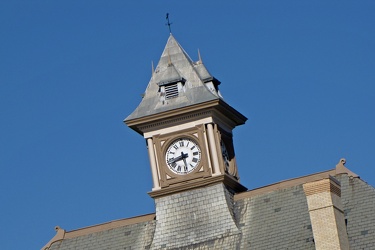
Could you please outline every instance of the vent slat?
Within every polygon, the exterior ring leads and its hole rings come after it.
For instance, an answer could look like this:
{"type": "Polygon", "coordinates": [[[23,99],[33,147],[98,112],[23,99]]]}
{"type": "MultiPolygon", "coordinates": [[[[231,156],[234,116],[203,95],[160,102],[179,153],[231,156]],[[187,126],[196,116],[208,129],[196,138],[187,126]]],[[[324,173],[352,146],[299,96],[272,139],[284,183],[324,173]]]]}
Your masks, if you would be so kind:
{"type": "Polygon", "coordinates": [[[166,99],[170,99],[173,98],[178,97],[178,88],[177,83],[175,84],[173,84],[165,86],[166,99]]]}

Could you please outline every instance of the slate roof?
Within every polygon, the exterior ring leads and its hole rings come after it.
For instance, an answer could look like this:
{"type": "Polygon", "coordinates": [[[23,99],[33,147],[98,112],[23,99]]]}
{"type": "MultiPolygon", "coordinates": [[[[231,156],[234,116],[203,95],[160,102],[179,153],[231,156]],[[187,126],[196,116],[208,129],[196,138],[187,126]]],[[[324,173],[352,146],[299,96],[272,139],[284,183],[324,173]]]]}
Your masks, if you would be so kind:
{"type": "MultiPolygon", "coordinates": [[[[235,220],[240,232],[239,234],[225,236],[217,239],[201,242],[181,249],[302,249],[315,249],[315,246],[306,198],[302,187],[303,183],[333,176],[341,183],[341,194],[351,249],[375,249],[375,189],[359,178],[352,175],[350,171],[346,173],[340,172],[336,169],[328,171],[281,182],[235,195],[234,212],[235,220]]],[[[67,232],[60,228],[54,238],[42,249],[55,250],[88,249],[92,250],[107,249],[152,249],[152,242],[156,226],[155,213],[135,218],[125,219],[113,222],[67,232]]]]}
{"type": "Polygon", "coordinates": [[[142,216],[114,221],[72,231],[68,232],[56,226],[57,235],[42,249],[55,250],[90,249],[101,249],[149,249],[152,242],[153,236],[155,229],[155,215],[151,214],[142,216]]]}
{"type": "Polygon", "coordinates": [[[209,101],[221,98],[219,93],[215,90],[209,90],[205,83],[210,82],[214,82],[217,86],[220,82],[213,77],[208,71],[200,59],[198,62],[193,62],[188,55],[177,41],[171,33],[169,38],[156,68],[145,91],[144,96],[141,102],[132,114],[131,114],[124,120],[126,121],[162,112],[209,101]],[[178,97],[167,100],[163,100],[160,90],[160,86],[161,86],[177,82],[183,82],[183,86],[178,97]]]}
{"type": "Polygon", "coordinates": [[[358,178],[347,177],[349,176],[344,174],[336,177],[341,183],[341,196],[344,209],[344,213],[346,221],[349,242],[352,250],[361,249],[375,249],[375,189],[367,183],[358,178]]]}
{"type": "Polygon", "coordinates": [[[238,225],[242,232],[241,249],[302,249],[306,250],[311,249],[315,249],[312,230],[306,198],[303,190],[302,185],[287,188],[244,199],[237,201],[236,207],[238,216],[238,225]]]}

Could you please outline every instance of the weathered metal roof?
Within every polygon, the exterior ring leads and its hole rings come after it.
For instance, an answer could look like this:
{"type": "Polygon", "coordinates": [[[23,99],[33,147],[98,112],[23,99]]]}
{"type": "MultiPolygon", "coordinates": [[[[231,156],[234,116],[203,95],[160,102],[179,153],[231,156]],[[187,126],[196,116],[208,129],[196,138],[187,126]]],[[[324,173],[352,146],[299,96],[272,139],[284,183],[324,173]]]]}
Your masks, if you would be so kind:
{"type": "Polygon", "coordinates": [[[162,112],[209,101],[220,98],[220,95],[214,90],[209,90],[205,83],[214,79],[202,63],[195,64],[177,41],[171,33],[169,38],[156,68],[145,91],[144,96],[141,102],[131,115],[126,118],[125,121],[134,119],[162,112]],[[163,95],[166,95],[160,87],[170,84],[177,83],[181,82],[179,88],[179,92],[177,97],[166,100],[163,95]]]}

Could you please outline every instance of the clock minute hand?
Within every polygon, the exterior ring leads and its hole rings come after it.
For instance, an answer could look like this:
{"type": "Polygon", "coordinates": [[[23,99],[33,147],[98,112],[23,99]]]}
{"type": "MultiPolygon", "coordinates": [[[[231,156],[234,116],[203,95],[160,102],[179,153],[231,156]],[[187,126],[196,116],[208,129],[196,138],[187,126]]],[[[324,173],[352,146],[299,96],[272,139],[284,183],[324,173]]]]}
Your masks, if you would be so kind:
{"type": "Polygon", "coordinates": [[[169,163],[173,163],[179,161],[183,159],[183,158],[182,154],[181,156],[179,156],[168,161],[169,163]]]}

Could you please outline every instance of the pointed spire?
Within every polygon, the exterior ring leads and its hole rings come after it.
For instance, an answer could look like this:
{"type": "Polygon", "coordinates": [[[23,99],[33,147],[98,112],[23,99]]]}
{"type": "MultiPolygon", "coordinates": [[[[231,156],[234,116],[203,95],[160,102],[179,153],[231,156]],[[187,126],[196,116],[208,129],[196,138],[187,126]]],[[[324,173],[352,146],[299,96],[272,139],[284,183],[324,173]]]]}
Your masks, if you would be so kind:
{"type": "Polygon", "coordinates": [[[201,57],[200,51],[198,48],[198,64],[202,64],[203,63],[201,57]]]}
{"type": "Polygon", "coordinates": [[[177,41],[171,33],[159,60],[159,61],[153,70],[153,75],[151,78],[141,102],[134,112],[125,119],[130,120],[162,112],[209,101],[221,98],[209,89],[206,83],[214,78],[208,73],[203,64],[195,64],[189,56],[177,41]],[[176,84],[178,92],[178,95],[168,101],[162,100],[161,91],[163,86],[166,86],[176,84]]]}

